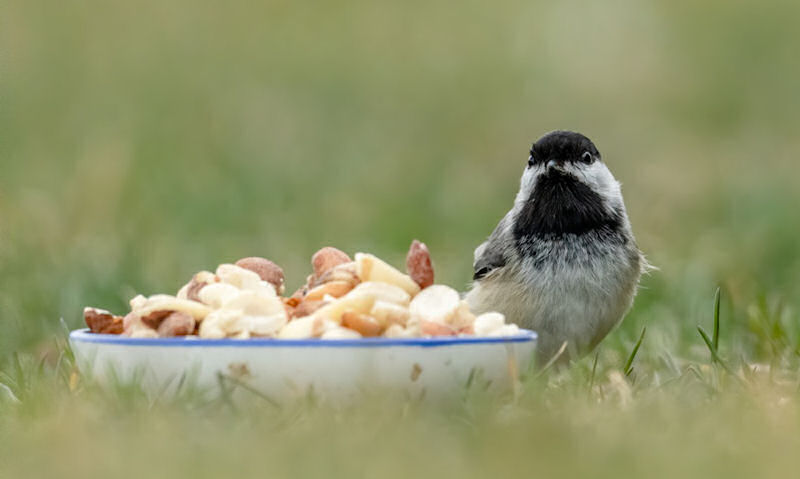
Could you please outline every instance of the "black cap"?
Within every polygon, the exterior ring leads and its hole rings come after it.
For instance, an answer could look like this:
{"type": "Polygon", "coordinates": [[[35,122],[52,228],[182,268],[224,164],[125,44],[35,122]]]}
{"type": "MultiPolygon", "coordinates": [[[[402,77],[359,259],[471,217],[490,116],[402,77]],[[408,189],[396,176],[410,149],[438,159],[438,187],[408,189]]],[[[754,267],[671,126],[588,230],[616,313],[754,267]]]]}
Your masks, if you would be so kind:
{"type": "Polygon", "coordinates": [[[579,133],[570,131],[558,130],[548,133],[542,137],[533,144],[530,151],[531,157],[531,161],[535,164],[546,163],[552,160],[558,162],[577,162],[581,161],[584,154],[588,152],[592,155],[593,159],[600,159],[600,153],[590,139],[579,133]]]}

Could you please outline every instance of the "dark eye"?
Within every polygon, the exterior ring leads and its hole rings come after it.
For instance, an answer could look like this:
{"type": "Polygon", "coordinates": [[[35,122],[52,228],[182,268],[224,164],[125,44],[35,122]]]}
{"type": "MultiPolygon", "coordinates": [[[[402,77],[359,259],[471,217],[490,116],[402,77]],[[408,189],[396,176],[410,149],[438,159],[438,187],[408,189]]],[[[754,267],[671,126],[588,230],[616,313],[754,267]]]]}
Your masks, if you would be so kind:
{"type": "Polygon", "coordinates": [[[581,161],[582,162],[586,164],[590,164],[594,162],[594,158],[592,154],[587,151],[582,154],[580,159],[581,161]]]}
{"type": "Polygon", "coordinates": [[[535,161],[532,154],[531,156],[530,154],[528,161],[528,166],[529,168],[533,166],[534,166],[535,161]]]}

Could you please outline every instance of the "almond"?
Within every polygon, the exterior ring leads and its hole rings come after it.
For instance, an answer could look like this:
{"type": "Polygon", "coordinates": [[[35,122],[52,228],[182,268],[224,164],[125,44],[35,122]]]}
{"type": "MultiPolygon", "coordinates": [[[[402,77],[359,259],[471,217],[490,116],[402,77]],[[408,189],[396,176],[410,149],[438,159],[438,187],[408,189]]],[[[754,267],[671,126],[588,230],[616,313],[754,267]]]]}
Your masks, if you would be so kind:
{"type": "Polygon", "coordinates": [[[420,288],[424,289],[434,284],[434,271],[429,251],[426,245],[415,239],[411,245],[406,260],[406,266],[409,276],[418,284],[420,288]]]}
{"type": "Polygon", "coordinates": [[[342,251],[332,247],[324,247],[315,253],[312,257],[312,265],[314,273],[314,278],[320,278],[326,273],[335,267],[352,261],[348,255],[342,251]]]}
{"type": "Polygon", "coordinates": [[[101,309],[88,307],[84,309],[84,320],[92,333],[103,334],[121,334],[123,331],[123,318],[101,309]]]}
{"type": "Polygon", "coordinates": [[[258,274],[262,280],[271,283],[278,295],[282,295],[285,291],[284,280],[284,272],[277,264],[265,258],[257,257],[249,257],[238,260],[235,265],[254,272],[258,274]]]}

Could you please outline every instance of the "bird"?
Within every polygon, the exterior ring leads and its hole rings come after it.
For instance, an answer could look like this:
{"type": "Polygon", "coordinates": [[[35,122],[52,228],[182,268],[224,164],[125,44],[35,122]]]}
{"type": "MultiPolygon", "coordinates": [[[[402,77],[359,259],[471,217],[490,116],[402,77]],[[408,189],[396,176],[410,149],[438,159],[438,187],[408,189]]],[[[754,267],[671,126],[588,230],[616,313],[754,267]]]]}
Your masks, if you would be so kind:
{"type": "Polygon", "coordinates": [[[642,274],[650,268],[635,239],[622,196],[620,183],[614,178],[593,142],[582,133],[556,129],[533,143],[512,208],[499,222],[486,241],[477,247],[474,254],[472,286],[464,298],[476,314],[498,310],[508,321],[538,333],[536,363],[540,366],[553,362],[561,364],[580,357],[593,350],[608,333],[619,324],[632,306],[642,274]]]}

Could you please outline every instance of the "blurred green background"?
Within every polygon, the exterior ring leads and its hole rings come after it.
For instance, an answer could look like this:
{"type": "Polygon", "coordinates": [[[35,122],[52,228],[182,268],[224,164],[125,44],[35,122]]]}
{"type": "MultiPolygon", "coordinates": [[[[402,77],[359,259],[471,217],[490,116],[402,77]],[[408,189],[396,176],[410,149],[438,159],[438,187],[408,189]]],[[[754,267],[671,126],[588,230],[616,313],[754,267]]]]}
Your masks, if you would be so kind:
{"type": "Polygon", "coordinates": [[[694,327],[710,322],[711,299],[718,284],[723,288],[724,343],[730,354],[753,362],[774,360],[776,351],[798,352],[800,185],[799,3],[795,0],[749,1],[464,1],[348,2],[10,1],[0,7],[0,364],[8,365],[12,352],[38,354],[60,331],[59,318],[79,328],[84,304],[123,312],[134,293],[174,292],[196,271],[252,254],[268,257],[285,267],[289,289],[299,285],[308,273],[310,255],[321,246],[334,245],[348,252],[369,251],[400,265],[411,239],[420,238],[432,248],[439,281],[464,289],[471,276],[472,252],[511,205],[531,142],[552,129],[574,129],[592,137],[620,182],[641,248],[660,270],[645,278],[636,305],[624,324],[600,346],[604,355],[623,359],[645,324],[649,335],[639,355],[655,360],[665,352],[680,357],[707,357],[694,327]]]}
{"type": "Polygon", "coordinates": [[[122,312],[133,293],[174,292],[193,272],[248,255],[264,255],[284,266],[290,288],[300,284],[309,270],[308,257],[321,246],[370,251],[399,264],[412,237],[430,245],[441,280],[464,289],[470,279],[472,252],[510,206],[531,142],[552,129],[575,129],[592,137],[621,183],[641,248],[661,270],[645,280],[636,308],[616,337],[633,338],[644,322],[673,336],[692,330],[719,283],[725,286],[741,324],[760,296],[795,307],[800,279],[797,153],[800,149],[799,3],[789,0],[755,4],[743,1],[614,2],[319,2],[10,2],[3,7],[0,124],[0,351],[31,348],[58,328],[59,316],[77,328],[82,305],[91,304],[122,312]]]}

